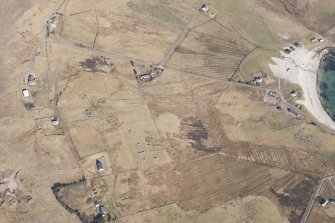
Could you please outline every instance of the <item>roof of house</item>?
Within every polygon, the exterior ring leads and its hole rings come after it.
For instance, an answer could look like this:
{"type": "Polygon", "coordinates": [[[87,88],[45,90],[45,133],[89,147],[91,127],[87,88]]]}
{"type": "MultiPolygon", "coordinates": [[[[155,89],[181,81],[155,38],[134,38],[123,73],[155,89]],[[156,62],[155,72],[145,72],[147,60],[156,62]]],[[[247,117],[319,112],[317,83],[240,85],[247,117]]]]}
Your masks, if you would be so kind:
{"type": "Polygon", "coordinates": [[[290,108],[287,108],[288,112],[294,116],[297,117],[301,116],[300,115],[298,112],[290,108]]]}
{"type": "Polygon", "coordinates": [[[289,93],[293,96],[296,96],[297,94],[298,93],[294,90],[289,93]]]}
{"type": "Polygon", "coordinates": [[[24,96],[25,97],[29,97],[29,95],[30,95],[28,90],[27,89],[23,89],[22,92],[24,96]]]}
{"type": "Polygon", "coordinates": [[[99,160],[97,158],[96,162],[96,166],[98,170],[104,170],[103,163],[99,160]]]}
{"type": "Polygon", "coordinates": [[[204,9],[209,7],[205,4],[202,4],[201,8],[204,9]]]}
{"type": "Polygon", "coordinates": [[[207,12],[209,9],[209,7],[205,4],[203,4],[200,8],[199,10],[203,12],[207,12]]]}
{"type": "Polygon", "coordinates": [[[99,208],[100,213],[106,213],[106,207],[102,205],[100,205],[99,208]]]}

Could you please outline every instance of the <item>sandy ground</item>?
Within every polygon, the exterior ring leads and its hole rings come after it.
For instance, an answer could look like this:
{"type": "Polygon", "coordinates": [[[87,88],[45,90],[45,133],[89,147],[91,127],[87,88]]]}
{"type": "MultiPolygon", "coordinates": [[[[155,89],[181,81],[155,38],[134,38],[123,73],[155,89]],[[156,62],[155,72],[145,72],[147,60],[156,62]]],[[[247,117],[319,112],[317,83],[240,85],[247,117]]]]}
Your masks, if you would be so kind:
{"type": "MultiPolygon", "coordinates": [[[[324,55],[329,51],[323,50],[320,54],[316,55],[316,52],[320,49],[325,47],[325,45],[319,46],[310,51],[304,48],[292,52],[284,59],[272,58],[276,65],[269,65],[274,75],[281,79],[289,81],[290,83],[299,84],[303,90],[304,100],[297,101],[297,103],[303,104],[307,109],[318,121],[332,129],[335,130],[335,124],[323,108],[317,91],[317,74],[320,61],[323,55],[324,55]]],[[[279,86],[280,89],[280,83],[279,86]]]]}

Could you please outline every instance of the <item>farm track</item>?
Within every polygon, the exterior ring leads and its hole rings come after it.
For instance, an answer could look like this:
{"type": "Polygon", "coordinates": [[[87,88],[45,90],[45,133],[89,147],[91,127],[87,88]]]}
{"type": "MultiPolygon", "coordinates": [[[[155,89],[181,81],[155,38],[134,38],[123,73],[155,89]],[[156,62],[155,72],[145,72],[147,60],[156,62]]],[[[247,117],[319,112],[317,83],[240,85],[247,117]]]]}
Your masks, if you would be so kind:
{"type": "Polygon", "coordinates": [[[274,5],[270,3],[263,0],[254,0],[257,7],[265,8],[263,9],[267,12],[266,13],[270,14],[275,15],[281,18],[283,17],[283,14],[279,12],[276,10],[274,5]]]}

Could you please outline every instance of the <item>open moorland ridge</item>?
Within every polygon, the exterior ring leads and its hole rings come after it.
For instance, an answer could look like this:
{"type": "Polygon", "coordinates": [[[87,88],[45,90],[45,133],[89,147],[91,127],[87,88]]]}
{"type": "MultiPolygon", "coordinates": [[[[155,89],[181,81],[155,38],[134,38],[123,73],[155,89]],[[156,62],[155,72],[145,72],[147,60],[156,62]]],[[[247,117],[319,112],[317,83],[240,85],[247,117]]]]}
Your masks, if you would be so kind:
{"type": "Polygon", "coordinates": [[[10,0],[1,2],[0,13],[1,36],[0,127],[0,223],[63,222],[105,222],[136,223],[163,222],[258,223],[335,222],[335,204],[320,205],[321,197],[327,200],[335,197],[335,149],[334,124],[323,110],[316,92],[316,72],[320,58],[333,44],[335,2],[330,0],[218,0],[205,1],[185,0],[113,0],[10,0]]]}

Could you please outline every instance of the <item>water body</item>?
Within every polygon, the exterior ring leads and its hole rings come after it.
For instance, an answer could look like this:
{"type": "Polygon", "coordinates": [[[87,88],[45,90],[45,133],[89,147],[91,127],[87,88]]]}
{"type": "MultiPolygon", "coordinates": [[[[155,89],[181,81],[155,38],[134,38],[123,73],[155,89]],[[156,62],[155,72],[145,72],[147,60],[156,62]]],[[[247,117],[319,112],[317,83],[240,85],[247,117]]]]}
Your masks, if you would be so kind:
{"type": "Polygon", "coordinates": [[[327,54],[321,59],[321,60],[318,72],[317,85],[318,83],[318,91],[321,103],[326,111],[333,120],[335,120],[335,52],[331,52],[327,54]]]}

